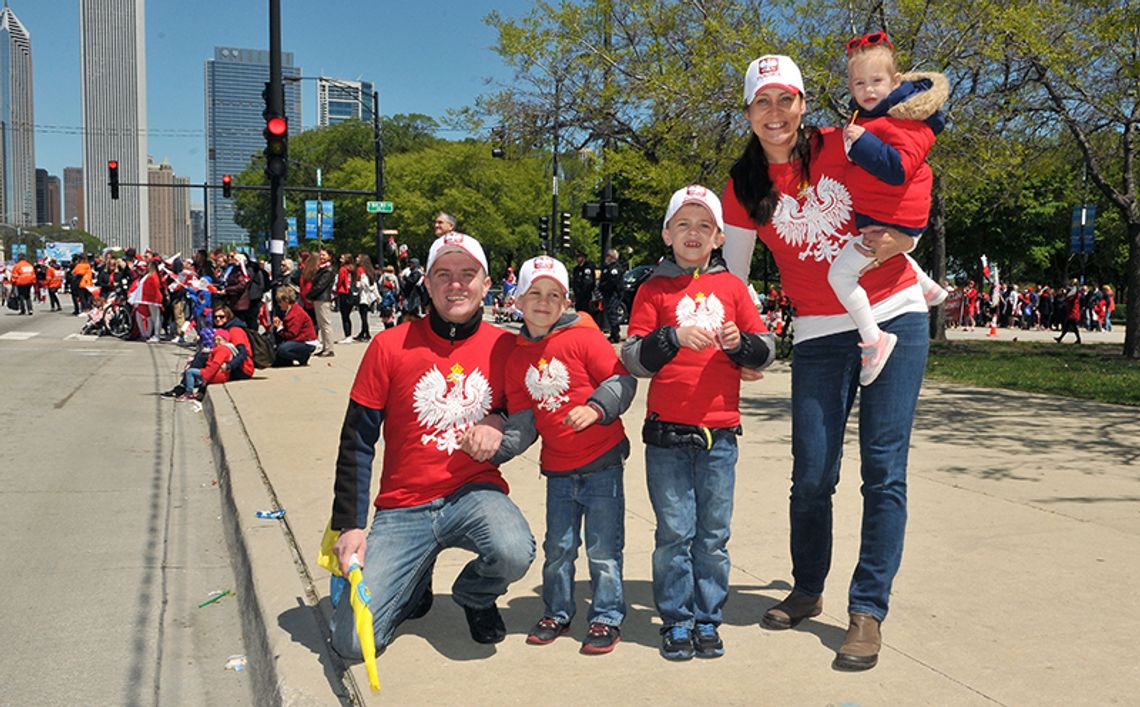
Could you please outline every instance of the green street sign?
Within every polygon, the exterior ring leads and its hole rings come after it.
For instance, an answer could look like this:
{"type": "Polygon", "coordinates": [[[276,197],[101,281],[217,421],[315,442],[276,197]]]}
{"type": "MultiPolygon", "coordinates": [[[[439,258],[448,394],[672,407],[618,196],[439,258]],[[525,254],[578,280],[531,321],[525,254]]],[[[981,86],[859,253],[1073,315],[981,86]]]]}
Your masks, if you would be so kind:
{"type": "Polygon", "coordinates": [[[387,201],[367,201],[367,213],[381,213],[388,214],[393,213],[394,205],[393,207],[393,202],[387,201]]]}

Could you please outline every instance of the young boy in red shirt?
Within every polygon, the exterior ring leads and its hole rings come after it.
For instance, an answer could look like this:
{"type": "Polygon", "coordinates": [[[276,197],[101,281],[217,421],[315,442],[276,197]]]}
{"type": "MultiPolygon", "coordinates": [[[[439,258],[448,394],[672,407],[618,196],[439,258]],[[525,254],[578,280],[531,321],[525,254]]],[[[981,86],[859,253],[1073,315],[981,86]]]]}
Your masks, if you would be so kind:
{"type": "Polygon", "coordinates": [[[517,304],[525,321],[505,367],[506,393],[509,416],[500,448],[492,463],[500,464],[522,452],[542,436],[541,471],[547,480],[543,578],[544,615],[528,633],[527,644],[546,645],[568,632],[576,608],[573,592],[574,568],[584,522],[592,592],[589,626],[580,651],[586,654],[609,653],[620,640],[620,627],[625,615],[622,573],[624,538],[624,502],[623,467],[630,448],[620,417],[632,401],[637,385],[590,316],[566,310],[569,282],[566,266],[550,256],[539,256],[526,261],[519,271],[517,304]]]}
{"type": "Polygon", "coordinates": [[[664,259],[640,288],[632,305],[627,338],[621,353],[622,362],[634,376],[651,378],[642,437],[645,444],[648,487],[657,522],[652,566],[654,599],[663,623],[661,653],[668,660],[719,657],[725,650],[718,632],[727,595],[730,564],[727,550],[738,448],[736,438],[741,433],[739,407],[741,368],[762,369],[772,361],[775,345],[741,279],[731,274],[715,251],[725,242],[723,214],[719,198],[705,187],[694,185],[678,190],[670,200],[661,236],[674,253],[672,259],[664,259]]]}

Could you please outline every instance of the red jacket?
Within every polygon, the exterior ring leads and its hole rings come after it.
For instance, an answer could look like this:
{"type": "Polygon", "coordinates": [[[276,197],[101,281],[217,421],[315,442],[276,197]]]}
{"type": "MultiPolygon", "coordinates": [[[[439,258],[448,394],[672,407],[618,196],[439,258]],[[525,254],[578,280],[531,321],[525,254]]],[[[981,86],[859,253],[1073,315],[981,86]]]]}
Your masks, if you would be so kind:
{"type": "Polygon", "coordinates": [[[244,378],[252,377],[255,368],[254,364],[252,348],[246,330],[238,324],[236,324],[224,329],[218,329],[216,333],[221,335],[226,338],[236,347],[240,345],[245,347],[246,355],[245,359],[241,363],[241,368],[244,378]]]}
{"type": "Polygon", "coordinates": [[[278,338],[283,341],[290,341],[309,342],[317,339],[317,334],[311,319],[298,304],[293,303],[282,319],[282,326],[278,331],[278,338]]]}
{"type": "Polygon", "coordinates": [[[350,294],[353,275],[351,269],[347,266],[341,266],[338,271],[335,289],[336,294],[350,294]]]}
{"type": "Polygon", "coordinates": [[[226,383],[230,378],[230,371],[228,367],[224,368],[222,366],[230,362],[234,357],[233,345],[225,339],[224,329],[216,333],[215,346],[211,351],[206,365],[199,371],[205,384],[226,383]]]}

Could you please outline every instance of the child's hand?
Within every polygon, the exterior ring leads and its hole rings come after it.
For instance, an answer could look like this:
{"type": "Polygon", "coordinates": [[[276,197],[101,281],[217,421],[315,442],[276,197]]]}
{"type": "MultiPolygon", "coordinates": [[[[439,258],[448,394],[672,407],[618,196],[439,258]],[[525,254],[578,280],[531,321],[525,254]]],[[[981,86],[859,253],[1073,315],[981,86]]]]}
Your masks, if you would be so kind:
{"type": "Polygon", "coordinates": [[[576,432],[580,432],[587,428],[599,420],[601,416],[598,410],[588,405],[580,405],[570,410],[564,419],[563,424],[569,426],[576,432]]]}
{"type": "Polygon", "coordinates": [[[698,352],[715,343],[715,337],[704,329],[696,326],[677,327],[676,333],[681,346],[698,352]]]}
{"type": "Polygon", "coordinates": [[[853,124],[848,124],[844,130],[844,139],[847,144],[851,145],[861,137],[865,131],[865,128],[859,125],[853,124]]]}
{"type": "Polygon", "coordinates": [[[741,346],[741,338],[739,329],[734,321],[727,321],[722,327],[718,337],[720,342],[721,348],[726,351],[735,351],[741,346]]]}
{"type": "Polygon", "coordinates": [[[764,375],[762,371],[756,369],[746,368],[741,368],[741,379],[745,382],[750,382],[763,379],[764,375]]]}

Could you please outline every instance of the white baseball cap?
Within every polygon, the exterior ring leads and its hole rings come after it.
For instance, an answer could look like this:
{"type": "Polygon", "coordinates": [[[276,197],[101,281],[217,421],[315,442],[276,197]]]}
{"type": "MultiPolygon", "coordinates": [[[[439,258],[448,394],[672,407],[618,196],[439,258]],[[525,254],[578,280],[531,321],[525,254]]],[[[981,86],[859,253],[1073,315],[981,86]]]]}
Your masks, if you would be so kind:
{"type": "Polygon", "coordinates": [[[801,71],[792,59],[784,55],[764,55],[752,61],[748,66],[745,77],[744,94],[745,106],[749,106],[759,92],[771,86],[775,86],[791,92],[803,95],[805,91],[801,71]]]}
{"type": "Polygon", "coordinates": [[[482,266],[485,275],[489,270],[484,250],[481,245],[475,238],[462,233],[453,231],[443,235],[435,240],[430,248],[426,267],[426,271],[430,273],[433,265],[440,256],[453,252],[461,252],[469,256],[482,266]]]}
{"type": "Polygon", "coordinates": [[[525,294],[534,282],[542,278],[554,279],[562,288],[564,292],[569,292],[569,277],[565,265],[558,260],[548,255],[540,255],[524,262],[520,269],[517,292],[519,297],[525,294]]]}
{"type": "Polygon", "coordinates": [[[706,187],[699,185],[691,185],[678,190],[672,195],[663,223],[663,227],[667,227],[669,221],[683,205],[697,203],[703,205],[713,216],[719,230],[724,231],[723,211],[721,203],[717,195],[706,187]]]}

